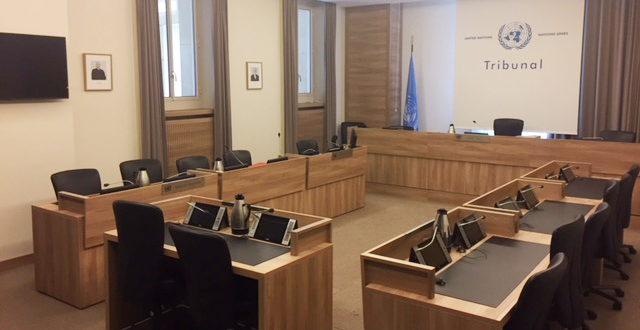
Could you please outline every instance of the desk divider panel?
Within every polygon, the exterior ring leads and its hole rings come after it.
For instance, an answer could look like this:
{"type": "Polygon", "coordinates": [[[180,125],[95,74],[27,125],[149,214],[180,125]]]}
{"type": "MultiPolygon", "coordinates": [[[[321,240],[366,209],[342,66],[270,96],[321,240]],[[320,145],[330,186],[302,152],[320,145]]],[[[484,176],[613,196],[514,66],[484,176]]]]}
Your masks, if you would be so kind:
{"type": "Polygon", "coordinates": [[[549,180],[545,179],[545,176],[550,173],[555,173],[553,174],[558,175],[561,168],[567,164],[571,166],[573,171],[577,176],[582,177],[591,177],[592,174],[591,169],[592,166],[591,163],[584,163],[565,161],[554,160],[521,176],[522,179],[541,179],[545,181],[560,182],[565,182],[562,180],[549,180]]]}
{"type": "Polygon", "coordinates": [[[536,179],[515,179],[495,189],[464,204],[466,207],[490,210],[509,213],[521,213],[518,211],[513,210],[499,209],[494,207],[495,203],[507,197],[516,197],[518,190],[529,184],[534,188],[537,196],[540,201],[547,200],[560,200],[565,197],[564,192],[565,184],[560,182],[541,182],[536,179]]]}

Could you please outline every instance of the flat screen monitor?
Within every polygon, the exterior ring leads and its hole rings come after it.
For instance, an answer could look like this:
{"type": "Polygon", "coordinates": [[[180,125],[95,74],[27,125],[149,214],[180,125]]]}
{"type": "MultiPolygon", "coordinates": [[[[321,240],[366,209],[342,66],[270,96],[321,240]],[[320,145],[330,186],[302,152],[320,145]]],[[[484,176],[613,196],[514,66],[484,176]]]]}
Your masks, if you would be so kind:
{"type": "Polygon", "coordinates": [[[451,262],[451,258],[439,233],[436,233],[433,237],[411,248],[410,255],[410,261],[434,267],[437,271],[449,264],[451,262]]]}
{"type": "Polygon", "coordinates": [[[292,231],[298,228],[297,220],[286,218],[264,213],[260,213],[256,215],[256,219],[251,226],[248,236],[257,239],[289,246],[292,231]]]}
{"type": "Polygon", "coordinates": [[[516,201],[513,197],[508,197],[501,200],[495,204],[495,208],[507,209],[519,211],[518,203],[516,201]]]}
{"type": "Polygon", "coordinates": [[[64,37],[58,37],[18,34],[0,33],[0,100],[59,99],[69,98],[67,66],[66,41],[64,37]]]}
{"type": "Polygon", "coordinates": [[[560,169],[560,178],[565,180],[568,184],[569,183],[576,179],[576,176],[571,167],[569,164],[567,164],[560,169]]]}
{"type": "Polygon", "coordinates": [[[218,230],[228,227],[228,216],[226,211],[226,207],[224,207],[202,203],[189,203],[190,206],[185,217],[184,223],[188,225],[207,229],[218,230]]]}
{"type": "Polygon", "coordinates": [[[522,205],[527,209],[531,209],[535,207],[539,202],[539,200],[535,192],[533,187],[529,184],[519,190],[518,193],[518,201],[522,201],[522,205]]]}

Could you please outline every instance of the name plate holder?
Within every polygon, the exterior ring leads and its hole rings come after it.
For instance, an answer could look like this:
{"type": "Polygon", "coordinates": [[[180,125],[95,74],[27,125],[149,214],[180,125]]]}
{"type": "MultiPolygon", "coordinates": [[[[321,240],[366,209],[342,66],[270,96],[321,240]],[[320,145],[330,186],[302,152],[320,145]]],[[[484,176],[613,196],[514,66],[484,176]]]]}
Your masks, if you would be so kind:
{"type": "Polygon", "coordinates": [[[332,152],[332,160],[337,160],[342,159],[349,158],[353,156],[353,149],[345,149],[343,150],[332,152]]]}
{"type": "Polygon", "coordinates": [[[468,142],[485,143],[489,143],[491,138],[487,135],[471,134],[456,134],[456,141],[461,142],[468,142]]]}
{"type": "Polygon", "coordinates": [[[162,195],[165,195],[184,191],[196,188],[204,187],[205,183],[205,179],[202,175],[201,177],[197,177],[189,179],[175,181],[162,184],[162,195]]]}

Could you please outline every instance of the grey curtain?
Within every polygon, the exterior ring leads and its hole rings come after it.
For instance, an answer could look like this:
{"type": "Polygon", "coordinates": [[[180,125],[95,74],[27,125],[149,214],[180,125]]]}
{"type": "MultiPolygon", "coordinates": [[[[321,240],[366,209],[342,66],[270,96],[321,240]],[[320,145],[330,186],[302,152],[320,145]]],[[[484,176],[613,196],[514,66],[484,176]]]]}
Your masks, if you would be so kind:
{"type": "Polygon", "coordinates": [[[324,145],[333,147],[330,142],[332,136],[336,134],[336,55],[336,3],[326,3],[325,18],[325,58],[326,80],[325,119],[325,134],[326,140],[324,145]]]}
{"type": "Polygon", "coordinates": [[[158,10],[157,0],[137,0],[137,23],[139,58],[142,135],[142,150],[144,158],[156,158],[162,163],[164,172],[168,173],[167,141],[166,136],[165,114],[162,75],[158,10]]]}
{"type": "Polygon", "coordinates": [[[284,107],[285,129],[285,152],[296,153],[295,145],[297,138],[298,120],[297,122],[298,100],[298,37],[297,0],[283,0],[283,26],[284,48],[284,107]]]}
{"type": "Polygon", "coordinates": [[[214,122],[214,155],[221,158],[226,148],[232,149],[232,135],[230,93],[229,61],[228,30],[228,11],[227,0],[213,0],[214,22],[213,34],[214,42],[214,93],[215,97],[214,122]]]}
{"type": "Polygon", "coordinates": [[[610,129],[640,132],[640,1],[634,0],[587,0],[585,30],[583,72],[581,108],[579,124],[579,135],[584,136],[597,136],[600,131],[610,129]]]}

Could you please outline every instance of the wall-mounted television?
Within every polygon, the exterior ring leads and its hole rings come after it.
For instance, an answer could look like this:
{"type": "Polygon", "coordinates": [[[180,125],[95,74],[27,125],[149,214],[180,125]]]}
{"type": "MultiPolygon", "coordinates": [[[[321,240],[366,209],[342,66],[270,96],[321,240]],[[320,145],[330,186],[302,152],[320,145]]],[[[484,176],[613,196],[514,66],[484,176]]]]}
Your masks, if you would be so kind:
{"type": "Polygon", "coordinates": [[[57,37],[4,33],[0,33],[0,101],[42,99],[65,99],[69,97],[67,67],[66,42],[65,37],[57,37]]]}

